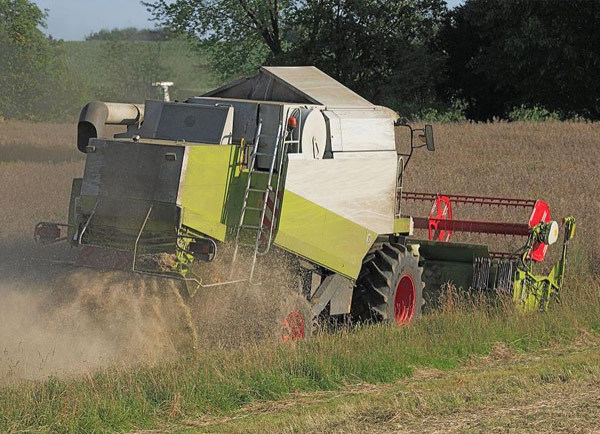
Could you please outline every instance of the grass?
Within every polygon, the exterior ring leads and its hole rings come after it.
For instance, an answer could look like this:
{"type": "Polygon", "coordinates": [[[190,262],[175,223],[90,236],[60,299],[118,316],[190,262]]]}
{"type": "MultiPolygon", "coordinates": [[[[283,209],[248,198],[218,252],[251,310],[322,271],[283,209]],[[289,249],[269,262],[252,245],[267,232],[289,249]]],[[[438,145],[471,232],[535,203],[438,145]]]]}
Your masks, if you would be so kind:
{"type": "Polygon", "coordinates": [[[227,416],[190,419],[181,424],[168,427],[180,431],[225,432],[342,432],[346,433],[417,432],[482,432],[515,430],[521,432],[583,432],[599,430],[600,422],[600,366],[598,341],[591,343],[554,347],[522,353],[500,346],[487,357],[473,357],[463,367],[446,371],[431,369],[417,370],[411,378],[385,384],[362,384],[347,386],[333,392],[296,393],[280,401],[259,403],[247,406],[227,416]]]}
{"type": "MultiPolygon", "coordinates": [[[[467,304],[433,314],[409,327],[400,329],[388,327],[366,327],[351,333],[344,332],[320,336],[313,340],[295,345],[259,345],[228,351],[212,350],[191,355],[187,358],[154,366],[141,366],[131,369],[108,369],[92,373],[83,378],[50,380],[0,389],[0,430],[9,431],[31,428],[53,431],[132,430],[155,428],[159,429],[205,415],[226,416],[253,402],[282,399],[291,393],[338,390],[353,384],[371,384],[396,382],[421,370],[454,370],[468,363],[475,356],[488,355],[498,348],[498,343],[516,353],[536,352],[548,347],[567,346],[584,336],[592,336],[595,343],[600,337],[600,305],[598,284],[578,284],[564,303],[549,314],[518,315],[508,307],[485,308],[479,303],[467,304]]],[[[598,355],[589,361],[595,373],[598,369],[598,355]]],[[[546,369],[541,375],[553,376],[555,371],[546,369]]],[[[511,386],[507,378],[504,386],[511,386]]]]}
{"type": "MultiPolygon", "coordinates": [[[[547,122],[543,123],[456,124],[436,126],[436,153],[417,152],[410,163],[405,181],[405,189],[543,198],[550,202],[554,218],[574,212],[579,224],[571,255],[568,286],[563,295],[565,302],[547,314],[517,315],[509,305],[488,306],[477,301],[437,312],[406,328],[370,327],[318,337],[296,345],[258,344],[235,350],[201,350],[183,358],[154,365],[145,364],[124,368],[117,366],[70,378],[58,378],[0,386],[0,431],[118,431],[152,429],[220,429],[228,431],[260,430],[261,425],[276,430],[320,431],[319,426],[328,430],[357,432],[370,427],[392,430],[415,428],[423,416],[430,428],[452,413],[482,420],[479,429],[496,428],[503,415],[483,419],[475,410],[513,405],[522,411],[528,399],[539,400],[548,390],[558,394],[565,383],[572,390],[598,384],[597,338],[600,331],[600,288],[597,278],[600,269],[598,216],[600,208],[592,193],[599,183],[600,153],[594,148],[600,127],[596,124],[547,122]],[[492,363],[485,373],[470,372],[474,358],[494,357],[502,347],[519,360],[529,357],[527,364],[508,367],[492,363]],[[306,410],[285,407],[305,394],[318,403],[306,410]],[[260,407],[276,399],[282,408],[262,418],[260,407]],[[411,390],[424,373],[442,371],[442,378],[429,380],[411,390]],[[568,349],[580,342],[584,356],[571,355],[568,349]],[[235,418],[250,411],[248,424],[235,418]],[[360,395],[350,392],[359,388],[373,392],[360,395]],[[543,355],[564,350],[564,357],[543,355]],[[318,404],[324,393],[333,400],[318,404]],[[404,389],[415,392],[405,399],[404,389]]],[[[74,146],[74,125],[35,124],[0,121],[0,230],[1,254],[11,256],[13,244],[28,244],[32,227],[39,220],[66,220],[71,177],[80,176],[83,164],[74,146]]],[[[476,209],[481,218],[514,218],[497,210],[476,209]]],[[[545,419],[559,416],[543,410],[539,426],[548,431],[554,426],[545,419]]],[[[456,208],[455,218],[468,217],[468,210],[456,208]]],[[[583,429],[593,429],[593,423],[583,421],[583,429]]],[[[515,428],[527,426],[508,421],[515,428]]],[[[503,238],[491,242],[506,243],[503,238]]]]}

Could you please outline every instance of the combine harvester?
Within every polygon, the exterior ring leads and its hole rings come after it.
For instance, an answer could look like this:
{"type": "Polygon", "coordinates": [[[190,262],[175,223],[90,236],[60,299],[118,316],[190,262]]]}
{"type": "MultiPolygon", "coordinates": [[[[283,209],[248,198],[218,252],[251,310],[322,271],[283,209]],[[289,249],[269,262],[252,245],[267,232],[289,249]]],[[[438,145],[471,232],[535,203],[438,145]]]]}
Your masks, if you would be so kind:
{"type": "Polygon", "coordinates": [[[302,283],[296,303],[280,321],[284,340],[308,337],[316,319],[343,316],[351,319],[407,323],[420,315],[425,291],[434,291],[447,282],[466,289],[510,292],[521,311],[544,310],[560,293],[564,277],[568,241],[574,236],[574,218],[566,217],[562,255],[548,275],[535,274],[532,267],[545,259],[547,247],[559,238],[559,225],[550,219],[550,209],[544,201],[402,191],[406,166],[415,148],[434,150],[433,129],[429,126],[413,130],[390,109],[372,104],[314,67],[262,67],[255,77],[241,79],[184,103],[147,100],[145,105],[93,102],[83,107],[78,124],[77,148],[87,156],[83,178],[73,179],[68,224],[41,222],[35,227],[35,239],[43,245],[64,240],[80,250],[75,264],[176,278],[185,281],[189,296],[204,288],[226,292],[226,286],[247,282],[248,291],[260,283],[257,272],[264,256],[291,256],[302,283]],[[514,223],[452,219],[453,208],[460,205],[492,206],[531,210],[528,223],[514,223]],[[452,232],[514,235],[525,239],[517,253],[493,253],[484,245],[449,242],[452,232]],[[193,271],[192,263],[213,261],[227,244],[230,272],[219,281],[204,281],[193,271]],[[410,154],[403,155],[396,148],[395,130],[399,125],[410,129],[410,154]],[[404,206],[415,201],[431,203],[432,209],[428,216],[408,216],[404,206]],[[110,139],[101,138],[106,124],[127,125],[127,131],[110,139]],[[429,237],[414,238],[415,228],[429,237]],[[425,286],[423,276],[432,276],[425,286]]]}

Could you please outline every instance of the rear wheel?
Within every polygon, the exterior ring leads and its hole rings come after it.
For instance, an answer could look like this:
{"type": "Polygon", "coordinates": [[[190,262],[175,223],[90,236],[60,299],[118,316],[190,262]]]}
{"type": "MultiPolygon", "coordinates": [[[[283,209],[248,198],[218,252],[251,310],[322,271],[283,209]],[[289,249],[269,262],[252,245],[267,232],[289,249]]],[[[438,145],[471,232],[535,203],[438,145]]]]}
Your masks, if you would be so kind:
{"type": "Polygon", "coordinates": [[[354,290],[352,309],[353,318],[358,321],[387,322],[403,325],[409,323],[420,315],[423,302],[423,282],[422,277],[423,269],[418,266],[419,257],[403,244],[395,243],[383,243],[370,251],[363,262],[362,268],[354,290]]]}

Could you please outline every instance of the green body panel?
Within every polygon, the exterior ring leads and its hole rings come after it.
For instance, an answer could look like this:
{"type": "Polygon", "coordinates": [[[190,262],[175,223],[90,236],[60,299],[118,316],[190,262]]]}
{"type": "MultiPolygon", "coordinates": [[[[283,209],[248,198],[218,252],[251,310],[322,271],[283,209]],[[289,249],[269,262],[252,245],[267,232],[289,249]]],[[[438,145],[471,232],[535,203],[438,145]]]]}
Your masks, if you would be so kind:
{"type": "Polygon", "coordinates": [[[275,244],[347,277],[354,279],[358,277],[363,259],[377,237],[377,234],[349,220],[289,191],[284,192],[278,231],[275,240],[275,244]]]}
{"type": "Polygon", "coordinates": [[[243,197],[243,189],[245,185],[240,176],[237,162],[239,158],[239,147],[226,145],[217,146],[211,145],[190,146],[186,149],[187,163],[180,187],[179,202],[182,208],[182,224],[188,227],[212,237],[220,241],[225,241],[227,237],[227,226],[233,226],[235,221],[239,221],[239,211],[243,197]]]}
{"type": "MultiPolygon", "coordinates": [[[[187,163],[180,188],[179,200],[182,210],[182,225],[195,231],[204,234],[222,242],[232,240],[240,220],[240,213],[248,178],[248,170],[240,170],[239,161],[240,157],[238,145],[197,145],[187,147],[187,163]]],[[[258,172],[253,172],[252,181],[252,188],[265,189],[268,173],[258,172]]],[[[250,192],[248,199],[248,205],[254,207],[261,207],[263,192],[250,192]]],[[[259,212],[247,209],[245,223],[257,224],[259,219],[259,212]]],[[[277,176],[273,176],[273,182],[277,182],[277,176]]]]}
{"type": "Polygon", "coordinates": [[[394,227],[393,232],[394,234],[407,235],[411,235],[411,218],[409,217],[396,217],[394,220],[394,227]]]}

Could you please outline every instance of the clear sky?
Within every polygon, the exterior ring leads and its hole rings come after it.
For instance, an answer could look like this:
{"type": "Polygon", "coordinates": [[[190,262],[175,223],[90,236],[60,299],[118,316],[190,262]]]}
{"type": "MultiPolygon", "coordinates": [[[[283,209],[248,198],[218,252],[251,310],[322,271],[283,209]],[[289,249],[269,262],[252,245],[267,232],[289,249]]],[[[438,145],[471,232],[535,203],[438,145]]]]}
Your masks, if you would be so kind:
{"type": "MultiPolygon", "coordinates": [[[[150,15],[138,0],[32,0],[42,9],[47,9],[49,13],[46,32],[57,39],[74,40],[80,40],[89,34],[104,28],[108,29],[129,27],[148,28],[154,27],[154,23],[149,21],[150,15]]],[[[446,0],[451,8],[461,3],[465,0],[446,0]]]]}

